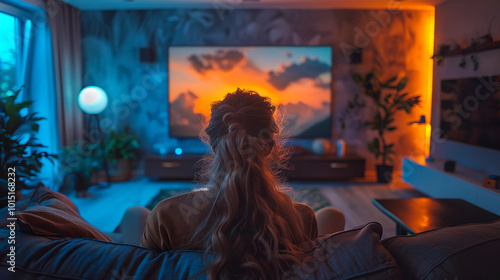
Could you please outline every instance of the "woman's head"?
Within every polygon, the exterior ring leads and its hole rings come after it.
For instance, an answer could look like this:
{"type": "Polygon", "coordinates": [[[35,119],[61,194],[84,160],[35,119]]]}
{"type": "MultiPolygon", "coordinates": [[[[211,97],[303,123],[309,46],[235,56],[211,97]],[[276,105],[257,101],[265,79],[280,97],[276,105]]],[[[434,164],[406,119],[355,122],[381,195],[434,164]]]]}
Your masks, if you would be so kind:
{"type": "Polygon", "coordinates": [[[208,142],[214,152],[208,172],[209,182],[208,186],[216,193],[208,217],[198,229],[196,236],[202,232],[209,232],[201,238],[207,253],[215,254],[214,260],[207,265],[209,279],[232,279],[236,277],[250,276],[251,279],[275,279],[280,275],[288,264],[302,260],[303,254],[296,245],[307,239],[301,219],[296,219],[299,214],[289,196],[280,191],[275,175],[285,158],[286,149],[282,149],[282,142],[277,140],[279,135],[279,126],[274,118],[275,108],[268,98],[261,96],[255,92],[237,89],[234,93],[230,93],[221,101],[213,103],[210,123],[205,130],[208,142]]]}
{"type": "Polygon", "coordinates": [[[242,132],[249,136],[254,143],[247,143],[247,147],[240,147],[240,152],[247,156],[254,156],[259,153],[268,154],[274,145],[274,135],[279,132],[279,128],[273,116],[276,109],[271,103],[269,98],[261,96],[257,93],[253,91],[246,91],[238,88],[234,93],[227,94],[223,100],[212,103],[210,123],[205,131],[209,138],[209,143],[215,152],[219,144],[224,138],[231,137],[232,134],[238,134],[238,132],[242,132]],[[255,148],[255,152],[249,150],[255,148]]]}

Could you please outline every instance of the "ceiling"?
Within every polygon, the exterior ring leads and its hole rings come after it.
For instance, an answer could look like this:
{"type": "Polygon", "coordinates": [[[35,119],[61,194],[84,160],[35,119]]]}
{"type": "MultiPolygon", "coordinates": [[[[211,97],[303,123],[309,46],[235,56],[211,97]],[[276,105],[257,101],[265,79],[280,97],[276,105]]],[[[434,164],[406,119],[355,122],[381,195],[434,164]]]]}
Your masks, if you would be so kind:
{"type": "Polygon", "coordinates": [[[156,9],[179,8],[213,8],[226,9],[249,8],[301,8],[320,9],[324,8],[349,9],[432,9],[438,4],[447,0],[62,0],[65,2],[82,10],[110,10],[133,9],[156,9]]]}

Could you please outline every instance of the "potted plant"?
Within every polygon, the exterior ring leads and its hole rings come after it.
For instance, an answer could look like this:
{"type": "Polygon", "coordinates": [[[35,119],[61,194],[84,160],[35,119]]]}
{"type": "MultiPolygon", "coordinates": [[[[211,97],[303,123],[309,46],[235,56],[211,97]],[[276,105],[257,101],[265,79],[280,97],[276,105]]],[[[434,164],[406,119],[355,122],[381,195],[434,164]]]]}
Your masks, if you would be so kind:
{"type": "Polygon", "coordinates": [[[0,98],[0,179],[12,182],[13,175],[15,172],[15,182],[16,190],[20,190],[27,187],[27,182],[32,181],[41,170],[43,165],[42,160],[47,159],[51,162],[58,157],[45,151],[46,146],[39,143],[36,135],[39,130],[39,122],[45,118],[38,117],[37,112],[29,112],[28,109],[33,101],[16,102],[21,90],[4,92],[0,98]]]}
{"type": "Polygon", "coordinates": [[[108,138],[104,144],[106,156],[110,163],[110,181],[123,181],[131,179],[132,169],[132,164],[136,157],[136,152],[139,147],[139,143],[135,136],[130,133],[130,129],[127,125],[122,132],[111,131],[109,139],[108,138]]]}
{"type": "Polygon", "coordinates": [[[403,77],[399,79],[397,77],[393,77],[385,81],[381,81],[372,71],[363,77],[359,74],[354,74],[353,79],[363,90],[363,95],[366,99],[371,100],[376,107],[375,113],[370,119],[363,124],[369,128],[377,132],[377,136],[375,136],[373,140],[368,143],[368,150],[375,155],[376,160],[382,158],[381,164],[377,166],[377,182],[386,183],[391,181],[393,169],[393,160],[392,155],[395,154],[394,147],[394,143],[389,143],[387,139],[387,134],[398,129],[394,123],[395,117],[398,113],[403,111],[409,114],[414,106],[420,104],[420,96],[412,96],[407,92],[403,92],[408,82],[408,77],[403,77]]]}
{"type": "Polygon", "coordinates": [[[63,191],[71,187],[77,192],[77,197],[84,197],[88,196],[88,189],[91,185],[91,179],[92,173],[100,170],[102,162],[102,153],[100,152],[100,148],[98,144],[83,144],[75,141],[72,146],[64,147],[61,153],[60,161],[62,169],[63,178],[63,182],[60,188],[63,191]]]}

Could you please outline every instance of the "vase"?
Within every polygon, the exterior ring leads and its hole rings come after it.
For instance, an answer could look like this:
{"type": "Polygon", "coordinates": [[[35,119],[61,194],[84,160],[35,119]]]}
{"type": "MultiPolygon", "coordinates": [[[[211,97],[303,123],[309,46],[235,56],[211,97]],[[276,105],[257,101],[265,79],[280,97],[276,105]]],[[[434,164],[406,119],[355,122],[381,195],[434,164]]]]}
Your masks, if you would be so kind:
{"type": "Polygon", "coordinates": [[[346,145],[345,141],[341,138],[339,139],[338,139],[336,143],[337,149],[337,156],[340,157],[344,157],[346,153],[346,145]]]}
{"type": "Polygon", "coordinates": [[[319,139],[315,139],[312,144],[312,150],[314,154],[318,155],[322,155],[327,153],[330,149],[330,143],[327,139],[321,138],[317,138],[319,139]]]}

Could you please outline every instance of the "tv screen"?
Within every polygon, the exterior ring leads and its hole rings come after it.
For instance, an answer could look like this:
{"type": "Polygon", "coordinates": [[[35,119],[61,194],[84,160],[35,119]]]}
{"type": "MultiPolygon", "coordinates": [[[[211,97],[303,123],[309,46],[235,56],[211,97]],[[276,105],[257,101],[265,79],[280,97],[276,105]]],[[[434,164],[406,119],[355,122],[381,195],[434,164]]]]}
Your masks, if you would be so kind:
{"type": "Polygon", "coordinates": [[[492,149],[500,150],[500,76],[495,76],[441,80],[441,111],[440,126],[443,138],[460,142],[492,149]]]}
{"type": "Polygon", "coordinates": [[[331,47],[325,46],[290,46],[268,47],[261,46],[243,47],[183,47],[169,47],[169,101],[170,137],[187,138],[198,137],[201,127],[200,116],[204,116],[208,121],[210,114],[210,104],[215,101],[220,100],[229,92],[233,92],[238,88],[246,89],[255,91],[262,95],[270,97],[274,105],[278,106],[282,105],[286,113],[284,127],[291,137],[302,138],[331,137],[331,64],[332,56],[331,47]]]}

